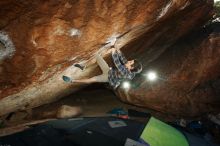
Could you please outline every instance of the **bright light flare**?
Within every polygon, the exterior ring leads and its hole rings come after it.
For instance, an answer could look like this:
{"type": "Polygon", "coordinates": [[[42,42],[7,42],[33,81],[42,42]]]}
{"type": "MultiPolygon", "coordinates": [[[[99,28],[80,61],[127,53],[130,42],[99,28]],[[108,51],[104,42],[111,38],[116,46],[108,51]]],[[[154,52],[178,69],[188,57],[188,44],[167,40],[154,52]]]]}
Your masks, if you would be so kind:
{"type": "Polygon", "coordinates": [[[130,83],[126,81],[125,83],[124,81],[122,85],[124,89],[129,89],[130,87],[130,83]]]}
{"type": "Polygon", "coordinates": [[[146,76],[147,76],[147,78],[149,81],[153,81],[157,80],[157,73],[152,71],[148,72],[146,76]]]}

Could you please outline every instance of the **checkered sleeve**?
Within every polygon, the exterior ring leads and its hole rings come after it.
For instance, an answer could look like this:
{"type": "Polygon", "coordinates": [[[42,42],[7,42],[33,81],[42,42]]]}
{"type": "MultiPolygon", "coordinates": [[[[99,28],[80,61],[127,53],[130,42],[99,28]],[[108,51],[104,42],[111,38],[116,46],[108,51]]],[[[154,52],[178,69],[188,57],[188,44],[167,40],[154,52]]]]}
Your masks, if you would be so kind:
{"type": "Polygon", "coordinates": [[[119,59],[123,62],[121,63],[126,64],[128,62],[126,58],[122,52],[120,51],[118,51],[119,59]]]}
{"type": "Polygon", "coordinates": [[[112,58],[115,65],[119,72],[123,75],[127,74],[126,73],[126,69],[127,70],[125,66],[122,64],[121,64],[118,52],[116,51],[112,53],[112,58]]]}
{"type": "Polygon", "coordinates": [[[134,74],[129,71],[125,66],[125,65],[120,62],[120,57],[119,53],[115,51],[115,52],[112,53],[112,55],[113,61],[116,67],[120,73],[122,75],[126,78],[132,79],[134,75],[134,74]]]}

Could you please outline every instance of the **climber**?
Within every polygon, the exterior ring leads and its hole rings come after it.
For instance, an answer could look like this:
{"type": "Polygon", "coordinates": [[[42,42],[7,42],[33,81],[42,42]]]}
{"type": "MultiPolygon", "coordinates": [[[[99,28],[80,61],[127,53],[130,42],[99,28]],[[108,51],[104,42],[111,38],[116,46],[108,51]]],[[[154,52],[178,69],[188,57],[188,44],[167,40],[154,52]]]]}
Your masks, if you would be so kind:
{"type": "Polygon", "coordinates": [[[63,80],[66,81],[68,80],[72,82],[85,83],[93,83],[97,82],[104,83],[108,82],[113,89],[115,89],[120,85],[121,81],[125,80],[126,79],[132,80],[135,76],[136,74],[141,72],[142,70],[142,66],[136,59],[127,61],[127,60],[120,50],[115,48],[116,47],[112,47],[111,50],[112,54],[112,58],[115,65],[115,67],[111,68],[101,56],[97,53],[95,55],[96,60],[98,64],[102,71],[102,74],[88,79],[82,79],[78,80],[72,79],[67,79],[70,77],[64,76],[63,75],[63,80]]]}

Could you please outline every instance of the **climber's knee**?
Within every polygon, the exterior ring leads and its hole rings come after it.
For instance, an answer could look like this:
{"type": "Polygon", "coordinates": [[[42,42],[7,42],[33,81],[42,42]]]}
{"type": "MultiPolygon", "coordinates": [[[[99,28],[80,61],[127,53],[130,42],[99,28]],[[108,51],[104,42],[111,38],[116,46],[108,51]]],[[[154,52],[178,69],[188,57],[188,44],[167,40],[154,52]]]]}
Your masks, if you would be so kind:
{"type": "Polygon", "coordinates": [[[96,76],[92,78],[93,81],[103,83],[108,82],[108,74],[101,74],[103,75],[96,76]]]}

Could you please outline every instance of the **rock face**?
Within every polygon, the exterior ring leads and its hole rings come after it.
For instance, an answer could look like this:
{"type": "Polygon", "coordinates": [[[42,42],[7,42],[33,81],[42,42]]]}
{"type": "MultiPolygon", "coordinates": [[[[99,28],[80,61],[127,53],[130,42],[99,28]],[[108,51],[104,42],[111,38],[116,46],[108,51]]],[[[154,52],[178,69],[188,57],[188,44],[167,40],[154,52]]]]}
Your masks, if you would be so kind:
{"type": "Polygon", "coordinates": [[[117,92],[119,96],[123,101],[176,115],[193,116],[214,110],[219,102],[214,87],[215,81],[219,76],[219,39],[218,34],[203,37],[194,36],[198,38],[185,41],[178,39],[183,38],[190,32],[201,27],[209,20],[212,15],[212,8],[213,2],[210,0],[141,0],[137,1],[119,0],[103,1],[105,0],[46,0],[34,1],[34,0],[18,2],[13,0],[9,0],[4,2],[0,2],[0,27],[1,31],[7,34],[13,43],[15,50],[12,56],[0,59],[0,116],[18,110],[22,110],[39,106],[43,104],[50,103],[83,87],[83,84],[67,84],[63,82],[61,77],[65,74],[74,78],[84,78],[93,76],[99,74],[100,71],[92,58],[93,54],[97,51],[106,49],[104,55],[108,56],[107,48],[117,39],[116,46],[122,49],[129,58],[135,57],[142,61],[145,72],[149,69],[157,69],[159,74],[165,78],[165,81],[159,81],[150,86],[141,76],[134,79],[134,83],[139,84],[139,86],[126,92],[120,88],[117,92]],[[83,72],[71,66],[75,62],[83,62],[88,64],[88,69],[83,72]]]}
{"type": "Polygon", "coordinates": [[[220,57],[219,59],[220,51],[220,34],[205,34],[205,32],[195,32],[181,39],[176,43],[170,47],[158,58],[149,64],[144,70],[145,74],[152,70],[158,73],[158,79],[154,82],[146,80],[146,76],[142,75],[136,78],[136,80],[131,82],[133,85],[131,89],[125,90],[121,86],[118,92],[119,97],[124,101],[137,105],[146,107],[165,113],[182,116],[189,117],[205,115],[209,112],[215,112],[220,110],[220,101],[219,97],[220,81],[219,74],[220,76],[220,57]]]}

